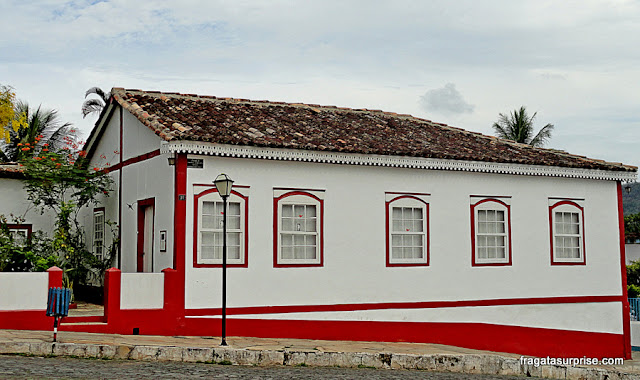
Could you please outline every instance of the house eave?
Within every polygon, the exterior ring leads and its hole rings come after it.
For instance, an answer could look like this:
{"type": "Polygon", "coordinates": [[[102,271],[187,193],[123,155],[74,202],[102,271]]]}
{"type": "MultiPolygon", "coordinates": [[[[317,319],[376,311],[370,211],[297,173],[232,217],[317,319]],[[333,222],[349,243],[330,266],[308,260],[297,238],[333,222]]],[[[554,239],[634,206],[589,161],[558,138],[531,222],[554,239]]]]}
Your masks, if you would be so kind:
{"type": "Polygon", "coordinates": [[[335,164],[391,167],[436,170],[460,171],[533,176],[543,176],[633,182],[637,181],[637,171],[627,171],[601,170],[551,166],[490,162],[441,159],[399,156],[373,155],[350,153],[328,152],[293,149],[271,148],[251,146],[241,146],[189,141],[177,141],[163,142],[160,149],[161,154],[182,153],[226,157],[309,162],[335,164]]]}

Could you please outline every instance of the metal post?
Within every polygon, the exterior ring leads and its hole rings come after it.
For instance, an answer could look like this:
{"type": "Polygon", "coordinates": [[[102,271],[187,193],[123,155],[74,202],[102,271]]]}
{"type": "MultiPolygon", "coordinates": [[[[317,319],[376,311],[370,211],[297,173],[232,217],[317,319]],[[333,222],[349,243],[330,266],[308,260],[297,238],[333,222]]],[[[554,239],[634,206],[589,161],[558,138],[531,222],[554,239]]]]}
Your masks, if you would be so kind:
{"type": "Polygon", "coordinates": [[[226,250],[227,246],[227,204],[227,196],[223,196],[223,248],[222,253],[223,259],[223,263],[222,270],[223,268],[222,279],[222,339],[221,346],[227,346],[226,339],[226,278],[227,256],[226,250]]]}
{"type": "Polygon", "coordinates": [[[53,342],[56,342],[57,340],[58,321],[58,316],[56,315],[54,318],[54,329],[53,342]]]}

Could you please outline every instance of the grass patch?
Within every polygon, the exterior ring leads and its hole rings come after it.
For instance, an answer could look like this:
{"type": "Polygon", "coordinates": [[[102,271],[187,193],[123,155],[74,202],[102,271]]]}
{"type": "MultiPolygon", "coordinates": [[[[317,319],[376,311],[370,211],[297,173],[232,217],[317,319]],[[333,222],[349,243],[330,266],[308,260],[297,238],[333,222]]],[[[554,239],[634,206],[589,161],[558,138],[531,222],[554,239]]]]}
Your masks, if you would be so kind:
{"type": "Polygon", "coordinates": [[[364,369],[377,369],[373,366],[369,366],[361,364],[360,363],[357,367],[357,368],[364,369]]]}
{"type": "Polygon", "coordinates": [[[305,363],[303,362],[298,364],[294,365],[297,367],[307,367],[309,366],[305,363]]]}
{"type": "Polygon", "coordinates": [[[216,364],[223,365],[232,365],[232,362],[228,360],[223,360],[219,362],[216,364]]]}

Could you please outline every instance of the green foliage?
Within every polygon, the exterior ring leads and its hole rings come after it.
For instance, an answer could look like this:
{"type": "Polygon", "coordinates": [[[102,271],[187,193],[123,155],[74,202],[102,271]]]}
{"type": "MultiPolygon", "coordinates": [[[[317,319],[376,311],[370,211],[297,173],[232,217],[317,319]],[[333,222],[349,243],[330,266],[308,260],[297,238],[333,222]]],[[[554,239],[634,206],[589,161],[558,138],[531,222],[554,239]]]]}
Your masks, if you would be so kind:
{"type": "Polygon", "coordinates": [[[627,243],[633,243],[640,238],[640,213],[636,214],[632,214],[624,216],[625,232],[625,238],[627,243]]]}
{"type": "MultiPolygon", "coordinates": [[[[39,155],[21,161],[26,176],[25,188],[31,202],[42,210],[51,209],[59,216],[66,219],[74,218],[80,209],[90,204],[97,204],[97,196],[103,194],[108,196],[113,180],[98,168],[87,168],[86,152],[73,153],[70,149],[65,148],[57,151],[51,151],[44,148],[39,155]]],[[[68,228],[67,222],[58,220],[60,228],[68,228]]]]}
{"type": "Polygon", "coordinates": [[[508,115],[500,113],[498,121],[493,124],[493,128],[498,137],[533,146],[540,147],[544,146],[549,139],[554,128],[553,124],[548,124],[543,127],[534,136],[534,128],[533,124],[537,113],[535,113],[531,116],[528,115],[524,106],[517,110],[515,110],[508,115]]]}
{"type": "Polygon", "coordinates": [[[640,286],[636,285],[627,285],[628,294],[628,298],[639,298],[640,294],[640,286]]]}
{"type": "MultiPolygon", "coordinates": [[[[6,216],[0,215],[0,271],[9,272],[39,272],[44,271],[50,267],[59,265],[60,261],[57,256],[53,255],[48,248],[51,242],[39,231],[33,234],[25,240],[21,239],[17,240],[14,235],[10,233],[6,216]]],[[[20,224],[24,220],[15,220],[16,224],[20,224]]]]}
{"type": "MultiPolygon", "coordinates": [[[[21,160],[25,176],[24,187],[32,204],[42,212],[49,210],[55,214],[56,220],[50,247],[51,253],[60,258],[60,264],[65,274],[65,285],[71,288],[76,284],[82,284],[92,277],[102,278],[104,271],[110,266],[115,255],[107,254],[103,260],[98,259],[87,249],[84,231],[78,220],[78,213],[82,208],[91,204],[98,205],[98,196],[108,196],[113,182],[106,172],[97,168],[89,168],[85,151],[75,152],[67,147],[59,150],[50,150],[45,147],[36,156],[21,160]]],[[[112,246],[108,253],[112,253],[116,248],[112,246]]],[[[114,238],[114,244],[118,243],[114,238]]]]}
{"type": "Polygon", "coordinates": [[[637,298],[640,294],[640,261],[634,261],[629,266],[628,264],[626,268],[627,274],[627,282],[628,298],[637,298]]]}

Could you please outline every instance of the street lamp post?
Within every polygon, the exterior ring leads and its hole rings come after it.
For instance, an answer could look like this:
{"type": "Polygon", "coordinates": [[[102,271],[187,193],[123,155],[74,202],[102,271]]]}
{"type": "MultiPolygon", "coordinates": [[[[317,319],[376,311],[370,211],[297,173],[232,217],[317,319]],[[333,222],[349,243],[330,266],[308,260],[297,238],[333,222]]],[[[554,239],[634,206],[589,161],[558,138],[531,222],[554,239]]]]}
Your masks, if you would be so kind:
{"type": "Polygon", "coordinates": [[[226,243],[227,211],[227,200],[230,194],[234,182],[230,177],[223,173],[223,174],[218,175],[214,181],[216,188],[223,201],[223,236],[222,259],[223,259],[222,272],[222,331],[221,333],[222,337],[221,346],[227,346],[226,339],[226,277],[227,257],[226,248],[227,242],[226,243]]]}

